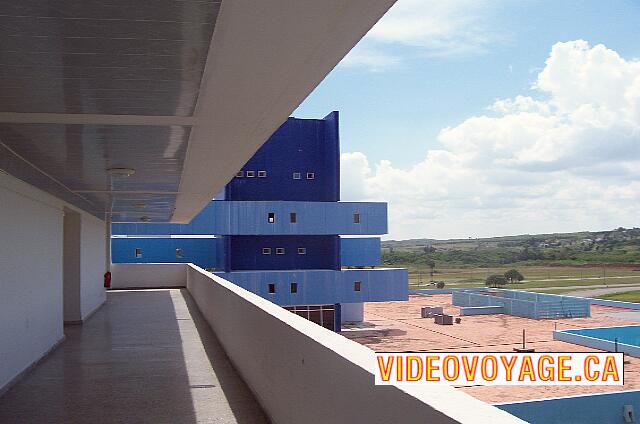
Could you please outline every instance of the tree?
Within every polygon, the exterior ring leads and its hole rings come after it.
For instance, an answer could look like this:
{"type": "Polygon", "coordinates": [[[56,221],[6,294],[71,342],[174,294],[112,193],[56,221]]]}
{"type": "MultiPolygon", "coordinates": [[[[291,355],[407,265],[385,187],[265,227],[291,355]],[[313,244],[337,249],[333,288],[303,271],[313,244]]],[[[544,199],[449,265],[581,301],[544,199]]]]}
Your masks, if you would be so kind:
{"type": "Polygon", "coordinates": [[[434,271],[436,265],[434,261],[429,259],[427,263],[430,269],[430,281],[433,281],[434,271]]]}
{"type": "Polygon", "coordinates": [[[486,286],[495,288],[499,286],[502,286],[507,284],[507,278],[503,275],[498,274],[494,274],[489,276],[488,276],[485,283],[486,286]]]}
{"type": "Polygon", "coordinates": [[[525,245],[524,249],[521,250],[518,255],[518,260],[522,261],[526,261],[530,259],[529,256],[529,247],[525,245]]]}
{"type": "Polygon", "coordinates": [[[443,281],[439,281],[436,283],[436,287],[439,289],[443,289],[445,286],[445,282],[443,281]]]}
{"type": "Polygon", "coordinates": [[[524,277],[518,270],[514,269],[511,269],[506,272],[505,271],[504,277],[511,283],[523,281],[524,277]]]}

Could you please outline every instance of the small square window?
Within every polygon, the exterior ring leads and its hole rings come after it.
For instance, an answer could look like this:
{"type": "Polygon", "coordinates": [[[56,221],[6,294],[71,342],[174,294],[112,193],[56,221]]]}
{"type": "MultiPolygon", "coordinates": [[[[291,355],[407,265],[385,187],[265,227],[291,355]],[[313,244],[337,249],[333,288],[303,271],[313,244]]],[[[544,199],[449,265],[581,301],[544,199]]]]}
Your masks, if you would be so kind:
{"type": "Polygon", "coordinates": [[[268,286],[268,293],[270,294],[274,294],[276,292],[276,288],[275,283],[269,283],[268,286]]]}
{"type": "Polygon", "coordinates": [[[297,213],[293,212],[291,213],[290,214],[290,223],[297,223],[297,213]]]}
{"type": "Polygon", "coordinates": [[[183,258],[183,252],[182,248],[176,248],[176,258],[183,258]]]}
{"type": "Polygon", "coordinates": [[[354,284],[354,291],[358,292],[361,291],[361,282],[359,281],[355,281],[354,284]]]}
{"type": "Polygon", "coordinates": [[[359,213],[353,213],[353,222],[357,224],[359,224],[361,220],[360,218],[361,218],[359,213]]]}
{"type": "Polygon", "coordinates": [[[273,252],[272,251],[270,247],[266,247],[262,248],[262,254],[265,255],[269,255],[273,252]]]}
{"type": "Polygon", "coordinates": [[[301,173],[299,172],[294,172],[293,174],[293,178],[294,180],[298,180],[301,179],[301,173]]]}
{"type": "Polygon", "coordinates": [[[312,180],[315,179],[315,173],[313,172],[308,172],[306,176],[306,177],[308,180],[312,180]]]}
{"type": "Polygon", "coordinates": [[[244,177],[244,173],[242,170],[240,171],[236,174],[236,177],[240,178],[244,177]]]}
{"type": "Polygon", "coordinates": [[[255,171],[246,171],[246,177],[250,178],[255,177],[255,171]]]}
{"type": "Polygon", "coordinates": [[[267,171],[263,170],[259,170],[261,171],[258,171],[257,176],[260,178],[265,178],[267,175],[267,171]]]}
{"type": "Polygon", "coordinates": [[[305,255],[306,253],[306,248],[304,247],[299,247],[298,250],[298,254],[301,255],[305,255]]]}
{"type": "Polygon", "coordinates": [[[290,292],[296,294],[298,290],[298,284],[294,282],[290,284],[290,292]]]}
{"type": "Polygon", "coordinates": [[[137,258],[141,258],[142,256],[142,249],[140,248],[135,248],[135,257],[137,258]]]}
{"type": "Polygon", "coordinates": [[[271,212],[270,212],[268,214],[268,223],[272,223],[271,224],[275,223],[275,213],[271,212]]]}
{"type": "Polygon", "coordinates": [[[284,255],[285,253],[285,248],[281,247],[277,247],[279,248],[276,248],[276,254],[279,255],[284,255]]]}

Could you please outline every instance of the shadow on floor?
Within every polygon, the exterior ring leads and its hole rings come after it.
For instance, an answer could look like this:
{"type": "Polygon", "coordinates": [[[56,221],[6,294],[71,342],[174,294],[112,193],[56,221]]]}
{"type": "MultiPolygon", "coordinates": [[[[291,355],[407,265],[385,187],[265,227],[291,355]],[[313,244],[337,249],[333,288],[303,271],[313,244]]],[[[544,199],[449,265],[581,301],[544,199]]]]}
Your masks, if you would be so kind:
{"type": "Polygon", "coordinates": [[[247,404],[247,398],[254,399],[249,387],[240,378],[238,374],[216,336],[202,314],[194,300],[186,289],[181,289],[181,294],[188,309],[189,313],[205,349],[207,357],[220,385],[226,396],[229,405],[236,419],[238,424],[266,424],[270,422],[257,403],[247,404]]]}
{"type": "Polygon", "coordinates": [[[243,424],[267,422],[262,411],[242,380],[236,375],[210,329],[209,334],[190,318],[202,319],[185,304],[191,298],[177,290],[110,292],[106,304],[85,325],[65,327],[66,341],[0,399],[0,423],[220,423],[238,423],[243,424]]]}

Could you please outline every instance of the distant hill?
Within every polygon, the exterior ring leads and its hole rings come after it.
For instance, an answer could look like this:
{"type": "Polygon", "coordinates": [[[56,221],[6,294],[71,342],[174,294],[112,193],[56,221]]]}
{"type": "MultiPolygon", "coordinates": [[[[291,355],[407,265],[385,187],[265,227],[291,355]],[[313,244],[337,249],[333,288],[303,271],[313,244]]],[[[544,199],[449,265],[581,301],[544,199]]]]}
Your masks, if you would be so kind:
{"type": "Polygon", "coordinates": [[[465,266],[484,266],[512,264],[517,263],[566,264],[611,263],[640,263],[640,228],[620,228],[608,231],[541,234],[533,235],[529,234],[488,238],[439,240],[431,239],[391,240],[382,242],[383,264],[388,265],[434,262],[465,266]]]}

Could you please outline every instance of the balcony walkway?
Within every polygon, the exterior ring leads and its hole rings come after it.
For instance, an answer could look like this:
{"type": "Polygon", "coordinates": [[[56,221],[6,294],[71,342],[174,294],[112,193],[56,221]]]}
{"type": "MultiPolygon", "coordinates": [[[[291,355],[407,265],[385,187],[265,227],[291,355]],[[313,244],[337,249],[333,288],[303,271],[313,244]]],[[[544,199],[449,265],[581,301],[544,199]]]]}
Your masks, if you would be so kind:
{"type": "Polygon", "coordinates": [[[65,326],[66,340],[48,357],[0,399],[0,423],[229,423],[252,424],[268,423],[266,416],[248,388],[238,375],[187,291],[175,290],[109,291],[107,303],[83,326],[65,326]]]}

